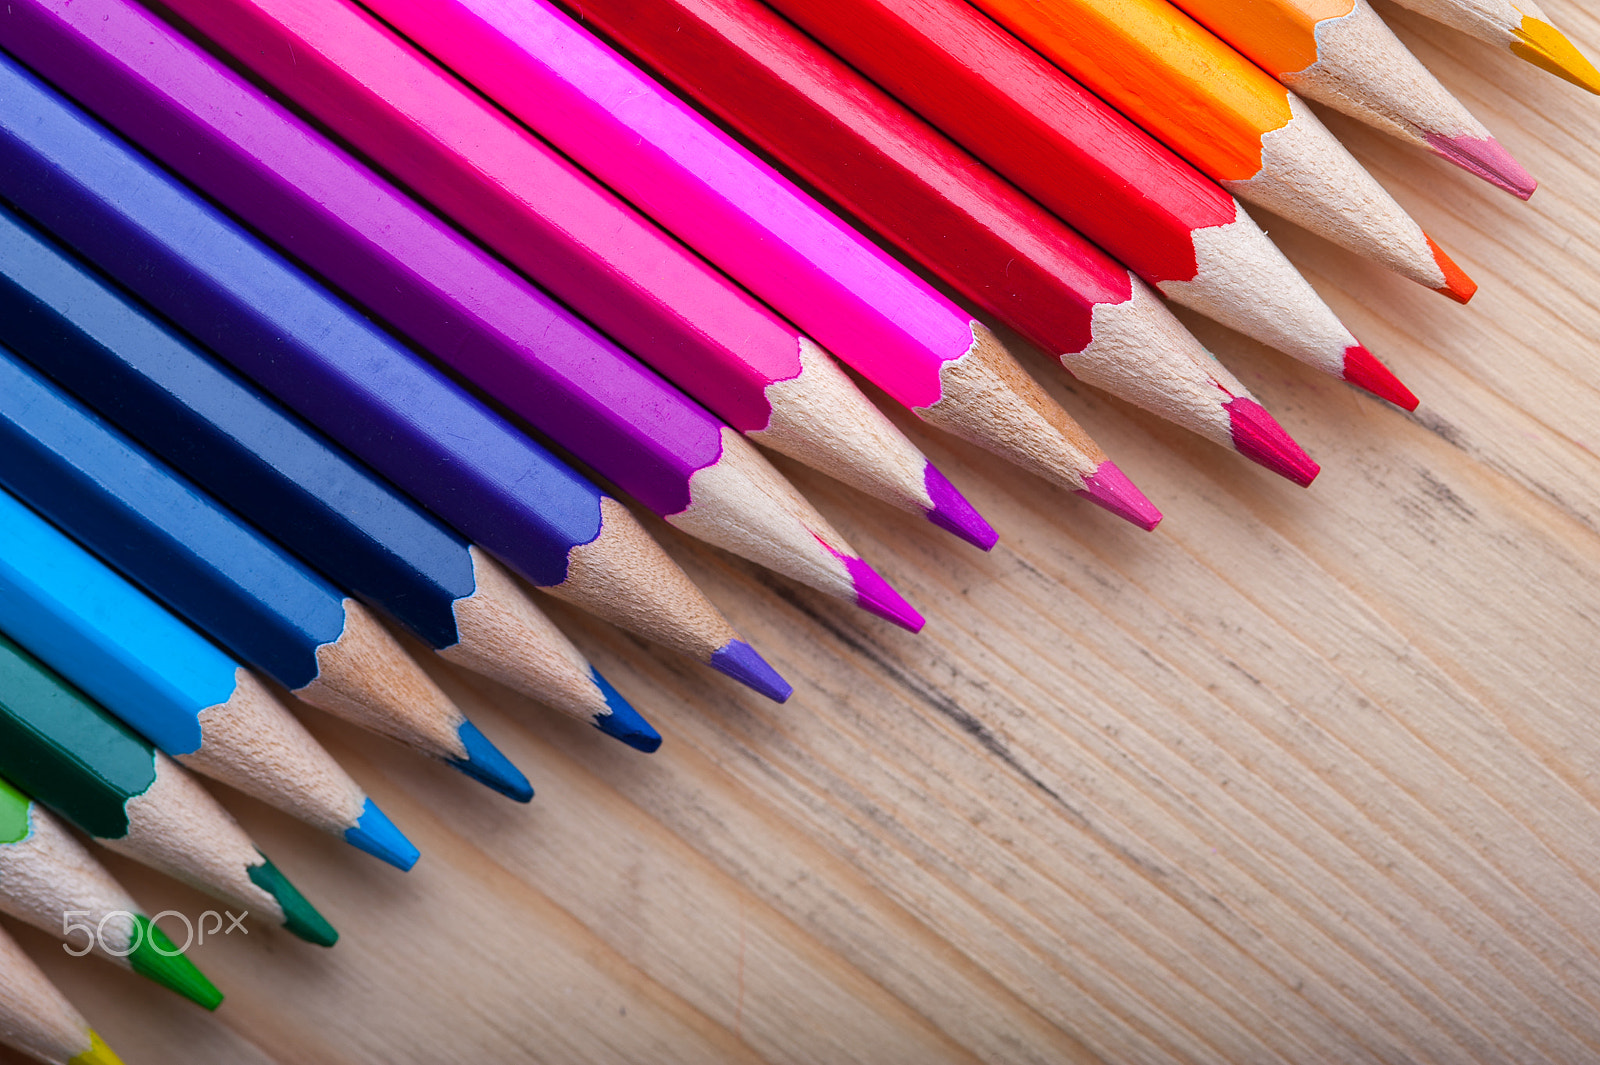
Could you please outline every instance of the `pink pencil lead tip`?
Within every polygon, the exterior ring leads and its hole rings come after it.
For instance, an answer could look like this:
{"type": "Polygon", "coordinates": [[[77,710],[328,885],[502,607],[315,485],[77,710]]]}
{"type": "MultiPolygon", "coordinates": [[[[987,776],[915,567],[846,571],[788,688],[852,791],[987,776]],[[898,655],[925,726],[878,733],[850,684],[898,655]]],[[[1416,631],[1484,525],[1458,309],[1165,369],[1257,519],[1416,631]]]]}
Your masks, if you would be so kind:
{"type": "Polygon", "coordinates": [[[1244,397],[1235,397],[1224,405],[1229,414],[1233,439],[1236,448],[1242,455],[1303,487],[1308,487],[1320,472],[1320,468],[1262,406],[1244,397]]]}
{"type": "Polygon", "coordinates": [[[869,612],[915,633],[920,632],[926,623],[924,617],[902,597],[876,570],[861,559],[828,549],[844,564],[856,591],[858,605],[869,612]]]}
{"type": "Polygon", "coordinates": [[[985,551],[992,550],[998,540],[998,534],[971,504],[930,461],[925,468],[925,487],[933,506],[926,512],[927,520],[985,551]]]}
{"type": "Polygon", "coordinates": [[[1164,516],[1114,463],[1106,461],[1091,475],[1085,479],[1085,488],[1075,493],[1147,531],[1154,530],[1164,516]]]}
{"type": "Polygon", "coordinates": [[[1447,137],[1439,134],[1428,133],[1426,140],[1435,153],[1463,169],[1524,200],[1528,200],[1539,184],[1495,138],[1478,138],[1466,136],[1447,137]]]}

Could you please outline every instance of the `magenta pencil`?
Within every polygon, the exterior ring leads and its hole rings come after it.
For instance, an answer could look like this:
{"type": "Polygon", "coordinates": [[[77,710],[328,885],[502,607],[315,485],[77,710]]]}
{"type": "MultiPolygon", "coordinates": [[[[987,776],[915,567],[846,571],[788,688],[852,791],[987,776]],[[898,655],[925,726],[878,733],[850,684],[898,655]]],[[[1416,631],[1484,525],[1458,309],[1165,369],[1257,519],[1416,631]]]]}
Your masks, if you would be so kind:
{"type": "MultiPolygon", "coordinates": [[[[718,145],[735,149],[739,172],[726,171],[724,159],[701,154],[699,141],[680,146],[685,165],[657,166],[631,121],[676,100],[633,69],[634,83],[605,79],[627,65],[547,5],[387,1],[369,7],[554,142],[557,147],[677,234],[884,391],[932,423],[1016,462],[1149,529],[1161,516],[1061,407],[1045,395],[986,328],[833,214],[718,134],[718,145]],[[578,66],[595,73],[594,99],[579,102],[572,87],[539,61],[527,37],[540,37],[578,66]],[[742,198],[726,198],[687,178],[703,162],[742,190],[742,198]]],[[[210,28],[220,7],[296,10],[296,25],[330,21],[334,2],[311,6],[294,0],[228,0],[220,5],[185,1],[179,5],[210,28]]],[[[415,160],[404,176],[435,201],[454,197],[441,175],[415,160]]],[[[283,50],[258,43],[232,43],[246,60],[289,69],[294,63],[283,50]]],[[[371,51],[351,52],[345,69],[371,83],[371,51]]],[[[370,128],[346,133],[353,139],[382,137],[370,128]]],[[[716,130],[702,121],[693,131],[716,130]]]]}
{"type": "Polygon", "coordinates": [[[915,630],[923,620],[748,442],[593,329],[294,117],[174,30],[128,0],[21,0],[0,23],[5,46],[156,156],[530,422],[680,529],[915,630]]]}

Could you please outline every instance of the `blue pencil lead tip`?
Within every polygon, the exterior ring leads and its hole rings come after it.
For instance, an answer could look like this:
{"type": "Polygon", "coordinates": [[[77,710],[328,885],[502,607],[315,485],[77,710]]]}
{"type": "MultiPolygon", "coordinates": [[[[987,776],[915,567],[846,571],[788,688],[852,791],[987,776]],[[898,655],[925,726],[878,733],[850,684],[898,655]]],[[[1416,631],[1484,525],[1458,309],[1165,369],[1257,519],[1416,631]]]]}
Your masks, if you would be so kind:
{"type": "Polygon", "coordinates": [[[358,822],[344,833],[345,840],[352,845],[387,862],[404,871],[409,871],[420,857],[420,852],[400,831],[380,808],[368,797],[358,822]]]}
{"type": "Polygon", "coordinates": [[[660,747],[662,739],[658,731],[635,710],[598,671],[590,667],[591,678],[600,689],[611,712],[593,717],[593,724],[601,731],[642,752],[652,753],[660,747]]]}
{"type": "Polygon", "coordinates": [[[793,694],[793,688],[757,651],[744,641],[735,639],[712,654],[709,664],[715,669],[777,702],[784,702],[793,694]]]}
{"type": "Polygon", "coordinates": [[[463,721],[457,732],[466,750],[466,757],[452,762],[456,768],[491,788],[519,802],[529,802],[535,793],[526,776],[519,770],[469,721],[463,721]]]}

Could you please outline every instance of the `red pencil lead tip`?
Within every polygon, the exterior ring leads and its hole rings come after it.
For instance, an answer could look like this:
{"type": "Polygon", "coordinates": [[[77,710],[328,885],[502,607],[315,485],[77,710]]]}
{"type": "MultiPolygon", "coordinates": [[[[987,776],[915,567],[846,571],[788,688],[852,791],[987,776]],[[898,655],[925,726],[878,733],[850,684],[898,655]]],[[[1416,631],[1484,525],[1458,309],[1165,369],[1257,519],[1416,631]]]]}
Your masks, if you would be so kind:
{"type": "Polygon", "coordinates": [[[1413,411],[1418,407],[1419,400],[1397,377],[1362,345],[1356,344],[1348,347],[1345,352],[1343,379],[1407,411],[1413,411]]]}
{"type": "Polygon", "coordinates": [[[1424,234],[1425,239],[1445,280],[1445,284],[1436,290],[1465,305],[1477,291],[1478,286],[1431,238],[1424,234]]]}
{"type": "Polygon", "coordinates": [[[1321,469],[1262,406],[1244,397],[1237,397],[1224,404],[1229,414],[1234,445],[1242,455],[1303,487],[1309,487],[1321,469]]]}
{"type": "Polygon", "coordinates": [[[1106,461],[1091,475],[1085,479],[1085,488],[1075,493],[1147,531],[1153,530],[1164,516],[1114,463],[1106,461]]]}

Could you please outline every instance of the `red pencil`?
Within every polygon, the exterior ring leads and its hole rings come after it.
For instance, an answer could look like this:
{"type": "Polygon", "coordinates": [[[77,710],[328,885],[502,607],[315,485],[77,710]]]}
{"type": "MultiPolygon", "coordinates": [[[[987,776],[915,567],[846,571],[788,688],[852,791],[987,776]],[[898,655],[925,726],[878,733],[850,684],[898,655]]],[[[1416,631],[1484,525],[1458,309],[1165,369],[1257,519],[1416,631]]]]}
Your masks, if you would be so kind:
{"type": "Polygon", "coordinates": [[[1316,475],[1316,466],[1235,378],[1188,334],[1143,282],[754,0],[662,0],[643,6],[624,0],[583,0],[581,16],[626,47],[974,302],[1052,353],[1075,375],[1224,445],[1303,485],[1316,475]]]}
{"type": "Polygon", "coordinates": [[[1172,299],[1316,368],[1342,378],[1410,411],[1418,400],[1346,330],[1334,314],[1229,193],[962,0],[769,0],[788,18],[1172,299]]]}

